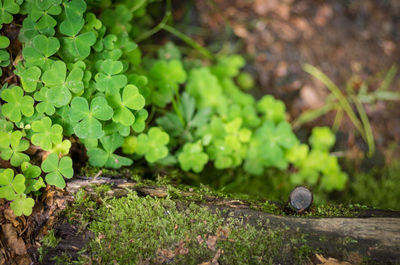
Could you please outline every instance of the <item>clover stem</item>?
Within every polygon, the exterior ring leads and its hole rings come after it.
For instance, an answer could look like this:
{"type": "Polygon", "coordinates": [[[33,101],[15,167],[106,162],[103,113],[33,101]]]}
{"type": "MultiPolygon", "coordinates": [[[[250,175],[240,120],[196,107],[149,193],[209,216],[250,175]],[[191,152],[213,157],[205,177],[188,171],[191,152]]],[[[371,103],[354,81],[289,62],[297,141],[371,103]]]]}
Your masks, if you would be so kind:
{"type": "Polygon", "coordinates": [[[165,25],[162,26],[162,29],[172,34],[177,37],[183,41],[187,44],[195,49],[205,57],[212,60],[214,57],[211,52],[196,42],[191,38],[185,34],[170,26],[165,24],[165,25]]]}

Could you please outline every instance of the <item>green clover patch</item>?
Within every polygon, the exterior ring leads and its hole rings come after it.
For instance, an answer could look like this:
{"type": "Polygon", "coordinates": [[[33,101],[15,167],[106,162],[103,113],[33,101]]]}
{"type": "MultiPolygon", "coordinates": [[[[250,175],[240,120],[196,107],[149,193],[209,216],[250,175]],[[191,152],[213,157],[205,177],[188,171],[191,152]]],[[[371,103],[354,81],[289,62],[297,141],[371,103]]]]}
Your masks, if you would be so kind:
{"type": "Polygon", "coordinates": [[[14,178],[14,172],[12,169],[8,168],[1,172],[0,175],[0,198],[4,198],[8,200],[14,200],[14,199],[18,193],[23,193],[25,190],[25,179],[24,175],[20,174],[17,174],[14,178]]]}
{"type": "Polygon", "coordinates": [[[63,129],[60,125],[56,124],[52,125],[52,120],[48,117],[32,122],[32,131],[34,132],[31,138],[32,144],[39,146],[44,150],[48,151],[52,148],[53,144],[60,144],[62,141],[62,135],[63,129]]]}
{"type": "Polygon", "coordinates": [[[166,146],[169,142],[169,135],[163,131],[158,127],[152,127],[148,132],[148,134],[140,134],[137,138],[136,153],[140,155],[144,155],[148,162],[153,163],[160,159],[165,158],[168,154],[168,149],[166,146]]]}

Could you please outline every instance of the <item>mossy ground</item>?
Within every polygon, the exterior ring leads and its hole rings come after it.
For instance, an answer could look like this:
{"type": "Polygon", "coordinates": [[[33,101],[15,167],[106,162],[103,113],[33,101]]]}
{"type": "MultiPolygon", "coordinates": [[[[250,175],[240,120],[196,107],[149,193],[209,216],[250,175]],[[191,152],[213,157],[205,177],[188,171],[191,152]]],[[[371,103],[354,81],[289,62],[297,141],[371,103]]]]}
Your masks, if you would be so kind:
{"type": "MultiPolygon", "coordinates": [[[[93,199],[82,190],[76,194],[76,200],[74,206],[67,211],[67,217],[71,220],[75,220],[85,227],[92,231],[95,237],[87,246],[88,254],[79,258],[78,264],[125,264],[198,264],[218,259],[219,264],[273,264],[277,262],[285,264],[306,264],[311,251],[306,242],[303,235],[290,233],[285,227],[278,229],[266,229],[248,224],[243,219],[233,218],[223,218],[219,211],[212,213],[206,208],[193,203],[184,204],[169,197],[164,199],[138,196],[135,192],[130,192],[126,197],[93,199]]],[[[100,193],[108,189],[99,189],[100,193]]],[[[58,262],[62,264],[62,259],[58,258],[58,262]]]]}

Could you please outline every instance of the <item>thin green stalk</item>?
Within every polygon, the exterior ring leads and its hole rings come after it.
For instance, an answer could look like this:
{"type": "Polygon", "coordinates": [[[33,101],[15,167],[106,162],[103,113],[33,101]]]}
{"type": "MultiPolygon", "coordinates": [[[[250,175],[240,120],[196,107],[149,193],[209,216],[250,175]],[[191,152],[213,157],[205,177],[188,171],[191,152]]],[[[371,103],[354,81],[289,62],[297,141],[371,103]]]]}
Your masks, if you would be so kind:
{"type": "Polygon", "coordinates": [[[341,124],[343,117],[344,112],[343,109],[339,108],[337,111],[334,122],[332,126],[332,129],[335,133],[338,130],[341,124]]]}
{"type": "Polygon", "coordinates": [[[317,109],[309,110],[301,114],[293,123],[293,128],[297,128],[301,126],[303,124],[311,121],[329,112],[335,108],[337,104],[338,103],[328,103],[323,106],[317,109]]]}
{"type": "Polygon", "coordinates": [[[374,138],[371,126],[368,117],[364,108],[357,96],[352,96],[353,102],[354,102],[361,119],[365,131],[366,139],[369,149],[368,156],[372,156],[375,151],[375,147],[374,138]]]}
{"type": "Polygon", "coordinates": [[[350,104],[344,95],[340,90],[333,82],[331,79],[318,69],[312,65],[306,64],[302,66],[304,70],[305,71],[319,80],[325,85],[338,100],[341,106],[346,113],[349,117],[353,124],[359,132],[363,138],[363,139],[367,141],[363,126],[362,124],[353,110],[350,104]]]}
{"type": "Polygon", "coordinates": [[[164,25],[168,22],[171,17],[172,14],[171,9],[171,0],[167,0],[167,5],[165,14],[161,22],[153,28],[145,32],[137,37],[134,41],[135,43],[139,43],[147,39],[158,32],[163,29],[164,25]]]}
{"type": "Polygon", "coordinates": [[[210,52],[205,48],[200,45],[191,38],[185,34],[166,24],[165,23],[162,27],[164,30],[172,34],[180,39],[190,46],[197,50],[200,53],[207,58],[212,60],[214,57],[211,52],[210,52]]]}
{"type": "Polygon", "coordinates": [[[175,97],[176,96],[173,96],[171,101],[172,103],[173,108],[179,119],[183,127],[185,127],[185,121],[183,117],[182,113],[178,105],[177,104],[175,97]]]}

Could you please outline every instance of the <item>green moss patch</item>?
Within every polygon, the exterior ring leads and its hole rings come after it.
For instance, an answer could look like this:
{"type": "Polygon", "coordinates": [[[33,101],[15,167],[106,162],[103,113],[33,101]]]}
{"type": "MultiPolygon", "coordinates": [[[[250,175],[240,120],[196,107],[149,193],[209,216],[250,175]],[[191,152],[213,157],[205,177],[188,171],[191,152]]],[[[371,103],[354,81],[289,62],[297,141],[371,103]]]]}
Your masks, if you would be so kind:
{"type": "Polygon", "coordinates": [[[217,261],[221,264],[270,264],[278,262],[298,264],[307,263],[311,251],[302,235],[289,233],[287,228],[271,230],[246,224],[243,219],[233,218],[223,218],[220,212],[211,213],[206,207],[199,206],[193,203],[187,204],[176,202],[168,198],[164,199],[138,196],[135,192],[130,192],[126,197],[102,199],[100,205],[96,207],[91,199],[82,192],[77,194],[77,199],[73,210],[69,213],[71,218],[80,221],[94,233],[95,237],[88,245],[89,257],[81,257],[80,263],[111,264],[115,261],[119,264],[161,264],[165,263],[180,264],[196,264],[207,262],[217,261]]]}

